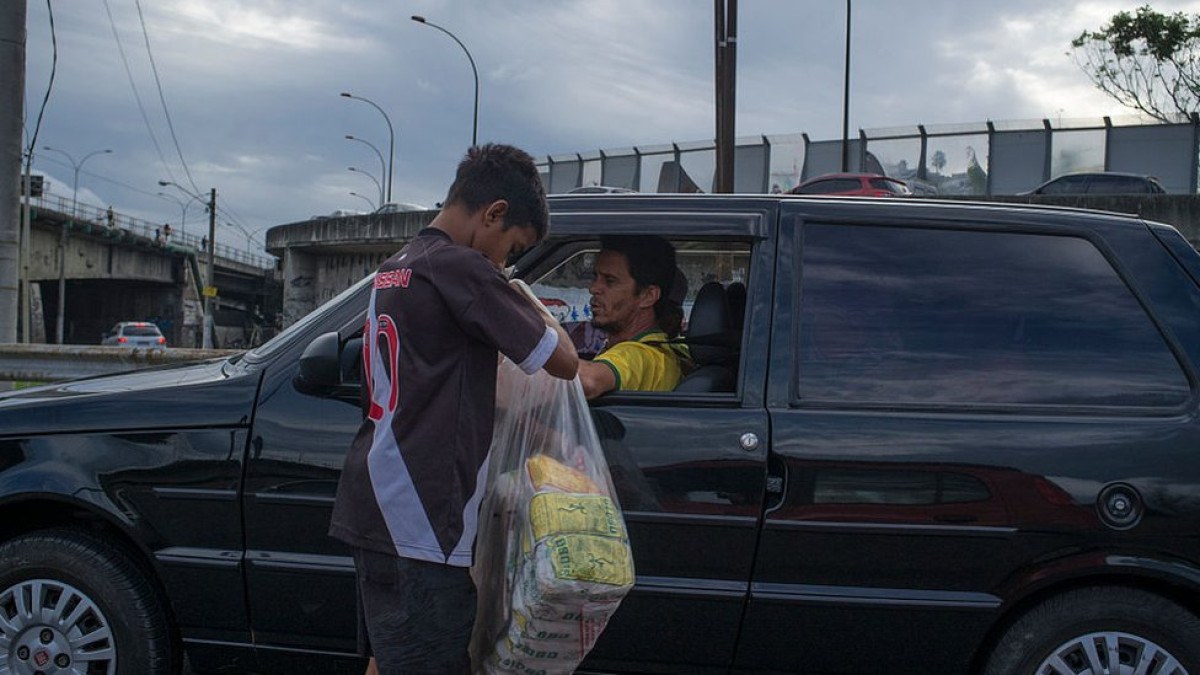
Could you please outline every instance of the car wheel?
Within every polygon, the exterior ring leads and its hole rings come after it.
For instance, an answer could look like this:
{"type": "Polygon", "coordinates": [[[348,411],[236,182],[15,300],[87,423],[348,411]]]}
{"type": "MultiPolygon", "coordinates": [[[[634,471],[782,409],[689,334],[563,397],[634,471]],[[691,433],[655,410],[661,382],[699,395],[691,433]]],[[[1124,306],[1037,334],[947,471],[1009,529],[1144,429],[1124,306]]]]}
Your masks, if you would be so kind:
{"type": "Polygon", "coordinates": [[[64,673],[91,675],[125,673],[170,674],[174,657],[167,616],[160,598],[144,572],[118,546],[92,535],[75,530],[49,530],[21,536],[0,545],[0,671],[22,675],[64,673]]]}
{"type": "Polygon", "coordinates": [[[1200,675],[1200,618],[1178,605],[1152,593],[1124,587],[1098,587],[1067,592],[1048,600],[1027,613],[1008,629],[989,658],[985,675],[1187,675],[1200,675]]]}

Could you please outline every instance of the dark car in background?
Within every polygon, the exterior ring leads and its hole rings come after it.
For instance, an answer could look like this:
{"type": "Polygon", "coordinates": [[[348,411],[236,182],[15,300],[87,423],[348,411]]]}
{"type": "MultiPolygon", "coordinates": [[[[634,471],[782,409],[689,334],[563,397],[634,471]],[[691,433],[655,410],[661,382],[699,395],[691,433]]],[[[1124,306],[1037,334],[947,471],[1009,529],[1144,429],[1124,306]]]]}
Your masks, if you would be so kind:
{"type": "MultiPolygon", "coordinates": [[[[658,234],[672,241],[689,284],[687,332],[695,367],[674,392],[607,394],[589,405],[628,527],[637,580],[580,670],[595,673],[865,673],[958,674],[1200,673],[1200,257],[1174,229],[1127,216],[1023,205],[820,197],[626,194],[551,197],[552,236],[519,259],[516,272],[567,318],[582,310],[602,234],[658,234]]],[[[361,421],[358,361],[370,280],[366,278],[258,348],[234,357],[70,382],[0,395],[0,663],[27,674],[49,663],[86,672],[167,673],[177,669],[185,650],[196,672],[357,673],[354,568],[348,549],[326,534],[344,454],[361,421]]]]}
{"type": "Polygon", "coordinates": [[[1166,194],[1165,190],[1156,177],[1146,175],[1114,172],[1070,173],[1056,177],[1021,195],[1131,195],[1166,194]]]}
{"type": "Polygon", "coordinates": [[[879,174],[863,174],[843,173],[841,174],[828,174],[807,180],[789,191],[792,194],[891,197],[910,196],[912,192],[904,181],[879,174]]]}

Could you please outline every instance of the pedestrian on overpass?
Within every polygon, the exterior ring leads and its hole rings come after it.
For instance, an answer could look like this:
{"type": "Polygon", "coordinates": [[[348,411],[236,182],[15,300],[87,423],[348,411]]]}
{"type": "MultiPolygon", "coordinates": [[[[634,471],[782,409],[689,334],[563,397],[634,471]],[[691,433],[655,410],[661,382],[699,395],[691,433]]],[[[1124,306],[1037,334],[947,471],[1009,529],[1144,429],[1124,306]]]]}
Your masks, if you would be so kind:
{"type": "Polygon", "coordinates": [[[542,369],[560,378],[574,378],[579,364],[573,344],[560,325],[508,284],[502,270],[507,260],[545,238],[548,227],[548,209],[541,181],[531,156],[512,146],[490,144],[471,148],[459,165],[444,206],[432,223],[378,269],[368,307],[363,349],[366,416],[347,454],[334,505],[330,534],[353,547],[358,589],[360,653],[372,657],[367,673],[447,675],[470,673],[468,646],[475,619],[476,591],[470,571],[494,419],[498,353],[502,353],[530,374],[542,369]]]}

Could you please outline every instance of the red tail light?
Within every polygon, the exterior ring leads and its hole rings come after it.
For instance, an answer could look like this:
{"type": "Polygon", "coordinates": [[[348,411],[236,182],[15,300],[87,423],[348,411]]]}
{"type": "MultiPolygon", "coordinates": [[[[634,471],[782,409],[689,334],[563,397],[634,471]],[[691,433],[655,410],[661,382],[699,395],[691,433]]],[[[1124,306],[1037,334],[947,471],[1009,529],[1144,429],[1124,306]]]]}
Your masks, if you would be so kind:
{"type": "Polygon", "coordinates": [[[160,344],[165,344],[166,340],[165,341],[165,337],[159,337],[157,341],[159,345],[160,344]]]}
{"type": "Polygon", "coordinates": [[[121,336],[117,338],[117,342],[121,344],[128,342],[127,338],[123,336],[121,336]]]}

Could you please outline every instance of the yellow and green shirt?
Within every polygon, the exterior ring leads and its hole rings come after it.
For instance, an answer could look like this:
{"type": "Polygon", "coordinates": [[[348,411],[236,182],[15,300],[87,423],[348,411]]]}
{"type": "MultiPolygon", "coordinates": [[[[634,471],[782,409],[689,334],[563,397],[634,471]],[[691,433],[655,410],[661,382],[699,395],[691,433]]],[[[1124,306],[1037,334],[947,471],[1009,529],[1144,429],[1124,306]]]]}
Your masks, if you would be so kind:
{"type": "Polygon", "coordinates": [[[685,345],[668,343],[669,337],[662,330],[654,329],[640,334],[629,340],[618,343],[600,352],[593,361],[605,363],[613,372],[616,380],[615,390],[636,391],[671,391],[677,386],[683,374],[683,367],[690,359],[685,345]]]}

